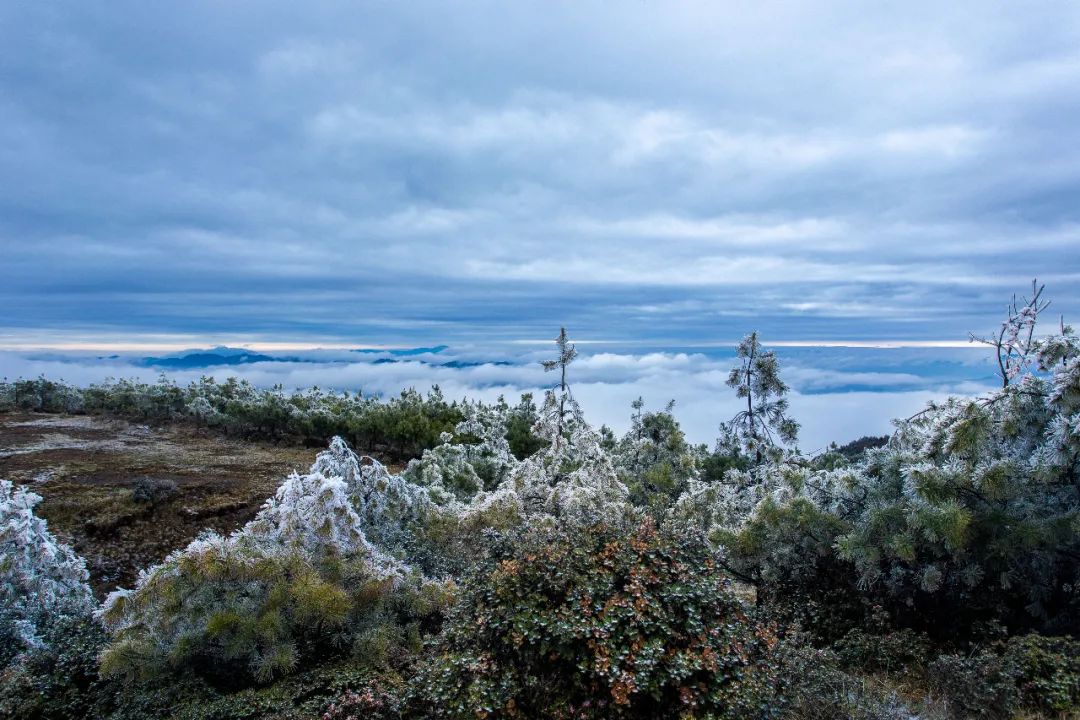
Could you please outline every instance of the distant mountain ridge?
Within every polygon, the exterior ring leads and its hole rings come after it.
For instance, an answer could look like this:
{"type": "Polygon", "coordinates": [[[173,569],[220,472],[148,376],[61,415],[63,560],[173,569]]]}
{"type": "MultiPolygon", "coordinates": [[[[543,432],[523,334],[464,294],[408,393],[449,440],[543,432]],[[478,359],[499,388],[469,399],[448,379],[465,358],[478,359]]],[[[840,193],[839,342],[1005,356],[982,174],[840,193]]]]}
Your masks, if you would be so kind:
{"type": "MultiPolygon", "coordinates": [[[[247,364],[259,362],[270,362],[285,361],[285,358],[277,358],[257,353],[227,354],[204,352],[197,352],[185,355],[166,357],[143,357],[137,364],[148,367],[157,367],[173,369],[184,369],[247,364]]],[[[289,358],[290,361],[298,361],[299,359],[289,358]]]]}
{"type": "MultiPolygon", "coordinates": [[[[134,361],[138,366],[168,369],[196,369],[226,366],[233,366],[265,362],[314,363],[344,363],[348,360],[326,360],[313,357],[287,356],[273,356],[241,348],[218,347],[207,350],[191,350],[175,355],[158,357],[150,356],[134,361]]],[[[477,361],[455,360],[439,363],[418,359],[417,356],[440,353],[450,348],[446,344],[428,347],[389,349],[353,349],[348,352],[363,354],[384,354],[392,356],[373,359],[372,364],[393,364],[401,362],[419,362],[426,365],[456,369],[476,367],[485,365],[508,366],[514,365],[509,361],[477,361]]]]}

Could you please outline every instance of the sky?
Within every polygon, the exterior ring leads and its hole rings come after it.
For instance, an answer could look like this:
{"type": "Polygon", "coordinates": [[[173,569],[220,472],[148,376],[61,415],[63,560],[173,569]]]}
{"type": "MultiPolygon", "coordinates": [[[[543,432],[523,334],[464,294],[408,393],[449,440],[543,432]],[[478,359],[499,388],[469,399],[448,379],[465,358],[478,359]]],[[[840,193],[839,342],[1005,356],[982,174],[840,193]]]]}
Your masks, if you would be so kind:
{"type": "Polygon", "coordinates": [[[969,330],[992,330],[1007,299],[1039,276],[1059,313],[1080,311],[1080,3],[662,2],[229,2],[149,3],[114,1],[0,4],[0,307],[0,346],[263,343],[353,346],[546,339],[566,324],[578,338],[675,346],[734,341],[753,328],[776,341],[871,340],[965,340],[969,330]]]}
{"type": "Polygon", "coordinates": [[[109,375],[155,376],[137,357],[223,345],[305,356],[229,369],[256,381],[394,390],[438,382],[457,392],[482,396],[545,386],[533,356],[566,325],[593,367],[577,388],[591,415],[616,426],[638,393],[657,406],[674,396],[696,439],[708,440],[732,400],[723,384],[732,344],[752,329],[780,352],[811,444],[888,430],[888,421],[948,393],[977,393],[994,385],[984,354],[965,346],[969,332],[993,332],[1011,295],[1044,281],[1053,318],[1080,316],[1080,6],[1075,2],[613,2],[606,0],[483,2],[113,2],[0,3],[0,376],[53,374],[90,383],[109,375]],[[423,363],[321,362],[334,350],[440,345],[459,355],[502,362],[482,370],[423,363]]]}

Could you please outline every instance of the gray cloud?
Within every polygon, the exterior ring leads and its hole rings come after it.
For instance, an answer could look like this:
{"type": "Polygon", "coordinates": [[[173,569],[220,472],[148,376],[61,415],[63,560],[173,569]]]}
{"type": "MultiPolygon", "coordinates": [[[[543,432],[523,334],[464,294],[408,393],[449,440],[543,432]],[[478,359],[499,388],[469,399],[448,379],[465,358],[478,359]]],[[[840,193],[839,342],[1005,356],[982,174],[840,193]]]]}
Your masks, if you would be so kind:
{"type": "Polygon", "coordinates": [[[1080,159],[1080,11],[1075,4],[906,3],[867,9],[863,3],[763,3],[738,8],[695,2],[614,6],[607,3],[190,3],[169,6],[119,1],[106,5],[9,3],[0,12],[6,47],[0,62],[0,302],[0,339],[183,336],[370,343],[546,337],[561,323],[585,337],[678,344],[734,339],[755,326],[774,339],[957,338],[994,324],[1006,298],[1038,274],[1059,311],[1076,317],[1080,284],[1080,159]]]}

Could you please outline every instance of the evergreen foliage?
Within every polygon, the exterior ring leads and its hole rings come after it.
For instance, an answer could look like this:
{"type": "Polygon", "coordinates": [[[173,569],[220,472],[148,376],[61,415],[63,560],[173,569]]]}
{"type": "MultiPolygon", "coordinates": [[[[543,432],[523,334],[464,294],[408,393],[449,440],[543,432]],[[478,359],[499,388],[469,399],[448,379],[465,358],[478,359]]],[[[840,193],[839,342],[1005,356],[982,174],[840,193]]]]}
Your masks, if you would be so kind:
{"type": "Polygon", "coordinates": [[[57,542],[49,531],[45,521],[35,515],[33,509],[41,501],[41,497],[6,480],[0,480],[0,642],[0,669],[27,651],[45,649],[49,641],[49,626],[71,617],[87,616],[93,607],[85,562],[67,546],[57,542]]]}
{"type": "Polygon", "coordinates": [[[102,657],[102,670],[106,675],[133,674],[152,676],[187,666],[216,678],[249,678],[262,682],[293,670],[302,659],[347,652],[380,625],[398,620],[415,621],[436,610],[442,594],[436,584],[427,583],[367,542],[360,515],[354,510],[345,476],[323,474],[323,470],[340,470],[339,456],[349,452],[340,440],[317,460],[308,475],[292,474],[252,521],[229,537],[207,534],[140,575],[135,589],[112,592],[100,612],[113,637],[102,657]]]}
{"type": "Polygon", "coordinates": [[[687,487],[690,481],[699,477],[704,459],[702,449],[690,445],[673,414],[674,400],[661,411],[643,411],[644,401],[639,397],[632,405],[631,428],[611,452],[620,480],[630,489],[630,501],[637,505],[660,513],[675,500],[687,487]]]}
{"type": "Polygon", "coordinates": [[[728,386],[735,389],[737,397],[745,399],[747,407],[721,426],[720,445],[731,453],[742,452],[756,464],[778,460],[782,455],[782,444],[792,444],[796,441],[799,424],[788,416],[787,386],[779,377],[779,362],[774,352],[765,350],[760,343],[757,333],[753,332],[745,337],[737,346],[738,363],[731,369],[727,382],[728,386]]]}
{"type": "Polygon", "coordinates": [[[1037,362],[1047,375],[1026,375],[991,396],[975,399],[950,399],[900,423],[886,447],[868,450],[860,463],[816,470],[810,462],[794,461],[765,468],[752,480],[729,472],[733,485],[706,488],[695,485],[671,510],[672,521],[705,525],[728,550],[729,568],[754,582],[766,596],[839,589],[853,597],[862,595],[885,604],[899,621],[918,627],[973,631],[978,623],[994,619],[1016,628],[1028,627],[1077,632],[1080,555],[1080,487],[1077,482],[1080,458],[1080,345],[1070,329],[1040,342],[1037,362]]]}

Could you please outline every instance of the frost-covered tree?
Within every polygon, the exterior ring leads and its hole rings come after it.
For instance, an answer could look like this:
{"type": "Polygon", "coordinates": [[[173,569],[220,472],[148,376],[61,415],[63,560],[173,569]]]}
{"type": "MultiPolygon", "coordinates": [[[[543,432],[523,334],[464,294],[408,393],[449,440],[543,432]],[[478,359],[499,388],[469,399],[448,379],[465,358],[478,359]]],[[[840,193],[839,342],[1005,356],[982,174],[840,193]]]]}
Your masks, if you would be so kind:
{"type": "Polygon", "coordinates": [[[972,399],[952,398],[899,425],[888,446],[869,452],[861,470],[864,480],[853,489],[861,501],[852,517],[853,529],[838,540],[840,556],[854,563],[863,586],[884,589],[890,596],[917,607],[927,595],[958,613],[990,615],[1015,624],[1057,625],[1080,616],[1080,438],[1080,372],[1077,367],[1080,348],[1074,335],[1053,338],[1044,345],[1061,359],[1053,360],[1039,352],[1042,364],[1053,368],[1050,378],[1024,375],[989,397],[972,399]]]}
{"type": "Polygon", "coordinates": [[[34,508],[43,498],[6,480],[0,480],[0,637],[3,641],[0,658],[6,661],[24,652],[42,648],[44,626],[71,616],[88,616],[93,607],[85,562],[67,546],[56,541],[49,531],[45,520],[35,515],[34,508]]]}
{"type": "Polygon", "coordinates": [[[745,400],[746,407],[721,426],[720,445],[725,449],[742,451],[757,464],[778,459],[781,455],[781,444],[793,444],[796,440],[799,427],[797,422],[788,417],[787,385],[780,379],[779,362],[774,352],[765,350],[760,343],[757,333],[753,332],[742,340],[737,347],[738,363],[731,369],[727,382],[728,386],[735,389],[737,397],[745,400]]]}
{"type": "MultiPolygon", "coordinates": [[[[563,434],[563,424],[568,412],[567,404],[571,399],[570,391],[567,382],[567,368],[577,356],[576,347],[569,342],[565,327],[562,327],[556,341],[558,349],[558,356],[554,359],[541,362],[545,372],[560,371],[560,382],[558,386],[558,405],[556,442],[559,442],[563,434]]],[[[545,407],[549,412],[553,410],[545,407]]]]}
{"type": "Polygon", "coordinates": [[[558,396],[549,390],[533,433],[548,442],[548,446],[518,464],[512,471],[504,489],[519,495],[527,516],[550,516],[567,523],[582,525],[603,520],[615,523],[621,522],[629,508],[627,487],[618,479],[611,457],[601,444],[601,437],[586,421],[579,405],[567,392],[558,396]]]}
{"type": "Polygon", "coordinates": [[[991,346],[995,351],[999,374],[1003,387],[1007,387],[1013,380],[1028,370],[1034,359],[1037,343],[1034,334],[1039,316],[1051,303],[1040,299],[1045,287],[1033,279],[1031,296],[1018,299],[1015,294],[1007,307],[1007,316],[997,333],[992,336],[982,337],[970,334],[971,341],[991,346]]]}
{"type": "Polygon", "coordinates": [[[512,417],[510,409],[504,402],[493,406],[469,405],[465,407],[466,418],[456,426],[453,433],[443,433],[441,444],[424,452],[421,458],[410,461],[402,476],[417,484],[432,487],[439,486],[452,493],[458,500],[467,501],[481,491],[494,489],[505,480],[517,460],[512,452],[508,437],[508,427],[512,417]]]}
{"type": "Polygon", "coordinates": [[[630,490],[632,501],[637,505],[657,510],[663,509],[681,494],[690,480],[697,478],[702,454],[699,448],[689,445],[673,413],[674,401],[669,402],[662,411],[644,411],[644,400],[639,398],[632,403],[631,427],[613,449],[612,458],[620,479],[630,490]]]}

